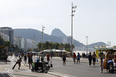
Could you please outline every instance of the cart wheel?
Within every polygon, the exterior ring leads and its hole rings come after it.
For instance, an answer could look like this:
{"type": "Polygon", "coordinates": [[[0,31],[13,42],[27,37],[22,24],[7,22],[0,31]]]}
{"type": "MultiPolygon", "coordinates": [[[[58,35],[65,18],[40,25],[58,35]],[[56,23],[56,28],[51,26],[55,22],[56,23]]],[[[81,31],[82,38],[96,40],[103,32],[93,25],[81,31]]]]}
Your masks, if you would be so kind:
{"type": "Polygon", "coordinates": [[[47,70],[43,71],[46,73],[49,71],[47,70]]]}

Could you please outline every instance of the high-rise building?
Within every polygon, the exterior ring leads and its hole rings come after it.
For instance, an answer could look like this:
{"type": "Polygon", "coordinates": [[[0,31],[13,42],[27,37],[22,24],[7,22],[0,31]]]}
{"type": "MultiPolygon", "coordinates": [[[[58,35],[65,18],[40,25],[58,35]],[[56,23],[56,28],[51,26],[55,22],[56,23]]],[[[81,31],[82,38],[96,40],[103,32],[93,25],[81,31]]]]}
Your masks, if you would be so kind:
{"type": "Polygon", "coordinates": [[[13,43],[14,39],[14,30],[12,28],[8,27],[0,27],[0,32],[8,35],[9,36],[9,40],[11,44],[15,44],[13,43]]]}
{"type": "Polygon", "coordinates": [[[6,34],[0,32],[0,36],[5,40],[3,41],[9,41],[9,36],[6,34]]]}

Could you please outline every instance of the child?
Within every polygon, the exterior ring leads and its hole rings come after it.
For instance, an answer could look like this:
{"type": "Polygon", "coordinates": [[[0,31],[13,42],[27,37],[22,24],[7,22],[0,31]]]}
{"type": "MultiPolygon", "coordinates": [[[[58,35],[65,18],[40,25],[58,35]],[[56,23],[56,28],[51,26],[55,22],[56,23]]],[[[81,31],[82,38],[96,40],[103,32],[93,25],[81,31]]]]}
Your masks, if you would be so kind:
{"type": "Polygon", "coordinates": [[[103,73],[103,60],[104,59],[100,58],[100,69],[101,69],[100,73],[103,73]]]}

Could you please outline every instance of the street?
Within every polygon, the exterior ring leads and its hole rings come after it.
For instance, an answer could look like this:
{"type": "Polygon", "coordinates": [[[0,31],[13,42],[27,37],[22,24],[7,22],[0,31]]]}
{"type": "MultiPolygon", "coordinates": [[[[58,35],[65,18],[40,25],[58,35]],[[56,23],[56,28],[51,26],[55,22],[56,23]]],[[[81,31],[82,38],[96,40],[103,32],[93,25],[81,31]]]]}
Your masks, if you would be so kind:
{"type": "Polygon", "coordinates": [[[99,64],[96,64],[96,67],[91,66],[90,68],[88,64],[88,63],[75,64],[72,62],[68,62],[67,61],[66,66],[62,65],[62,61],[57,61],[53,60],[54,69],[52,69],[52,71],[57,72],[64,74],[70,75],[78,77],[111,77],[109,76],[113,77],[116,76],[116,73],[114,74],[107,73],[104,69],[104,73],[100,73],[100,71],[99,64]]]}
{"type": "MultiPolygon", "coordinates": [[[[71,58],[67,59],[66,66],[62,65],[62,59],[58,57],[58,58],[53,57],[52,59],[53,67],[51,68],[50,69],[48,73],[47,74],[45,73],[41,73],[33,72],[29,69],[28,64],[29,63],[24,64],[23,58],[22,60],[22,64],[20,70],[18,70],[18,65],[16,66],[14,70],[12,70],[12,67],[17,59],[13,56],[12,58],[10,57],[8,58],[12,61],[10,63],[9,61],[6,65],[4,62],[0,62],[0,73],[1,71],[0,77],[8,77],[7,74],[12,76],[15,77],[39,77],[37,76],[42,77],[111,77],[109,76],[113,77],[116,76],[116,73],[113,74],[109,73],[107,73],[104,69],[104,72],[102,73],[100,73],[99,62],[98,64],[97,62],[95,67],[92,66],[90,68],[86,59],[85,63],[84,60],[80,62],[82,63],[78,64],[74,64],[71,58]],[[4,76],[3,75],[4,73],[4,76]]],[[[38,57],[33,57],[33,61],[35,61],[37,58],[38,57]]],[[[46,61],[46,58],[45,59],[46,61]]]]}

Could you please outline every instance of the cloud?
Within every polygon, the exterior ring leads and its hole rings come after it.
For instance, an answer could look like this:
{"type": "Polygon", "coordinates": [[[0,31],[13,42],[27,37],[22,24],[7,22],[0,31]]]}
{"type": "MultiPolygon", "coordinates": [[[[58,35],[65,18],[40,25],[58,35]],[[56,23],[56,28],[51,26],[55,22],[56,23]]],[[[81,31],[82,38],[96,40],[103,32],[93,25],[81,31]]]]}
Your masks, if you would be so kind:
{"type": "Polygon", "coordinates": [[[41,4],[41,0],[0,0],[0,12],[1,10],[0,14],[6,14],[10,12],[19,10],[20,8],[27,7],[33,7],[37,5],[41,4]]]}
{"type": "Polygon", "coordinates": [[[37,24],[43,23],[45,21],[43,19],[35,18],[31,19],[33,18],[21,17],[20,18],[12,19],[7,19],[3,21],[2,21],[0,25],[3,26],[14,26],[21,25],[19,26],[23,25],[24,27],[24,25],[37,24]]]}

